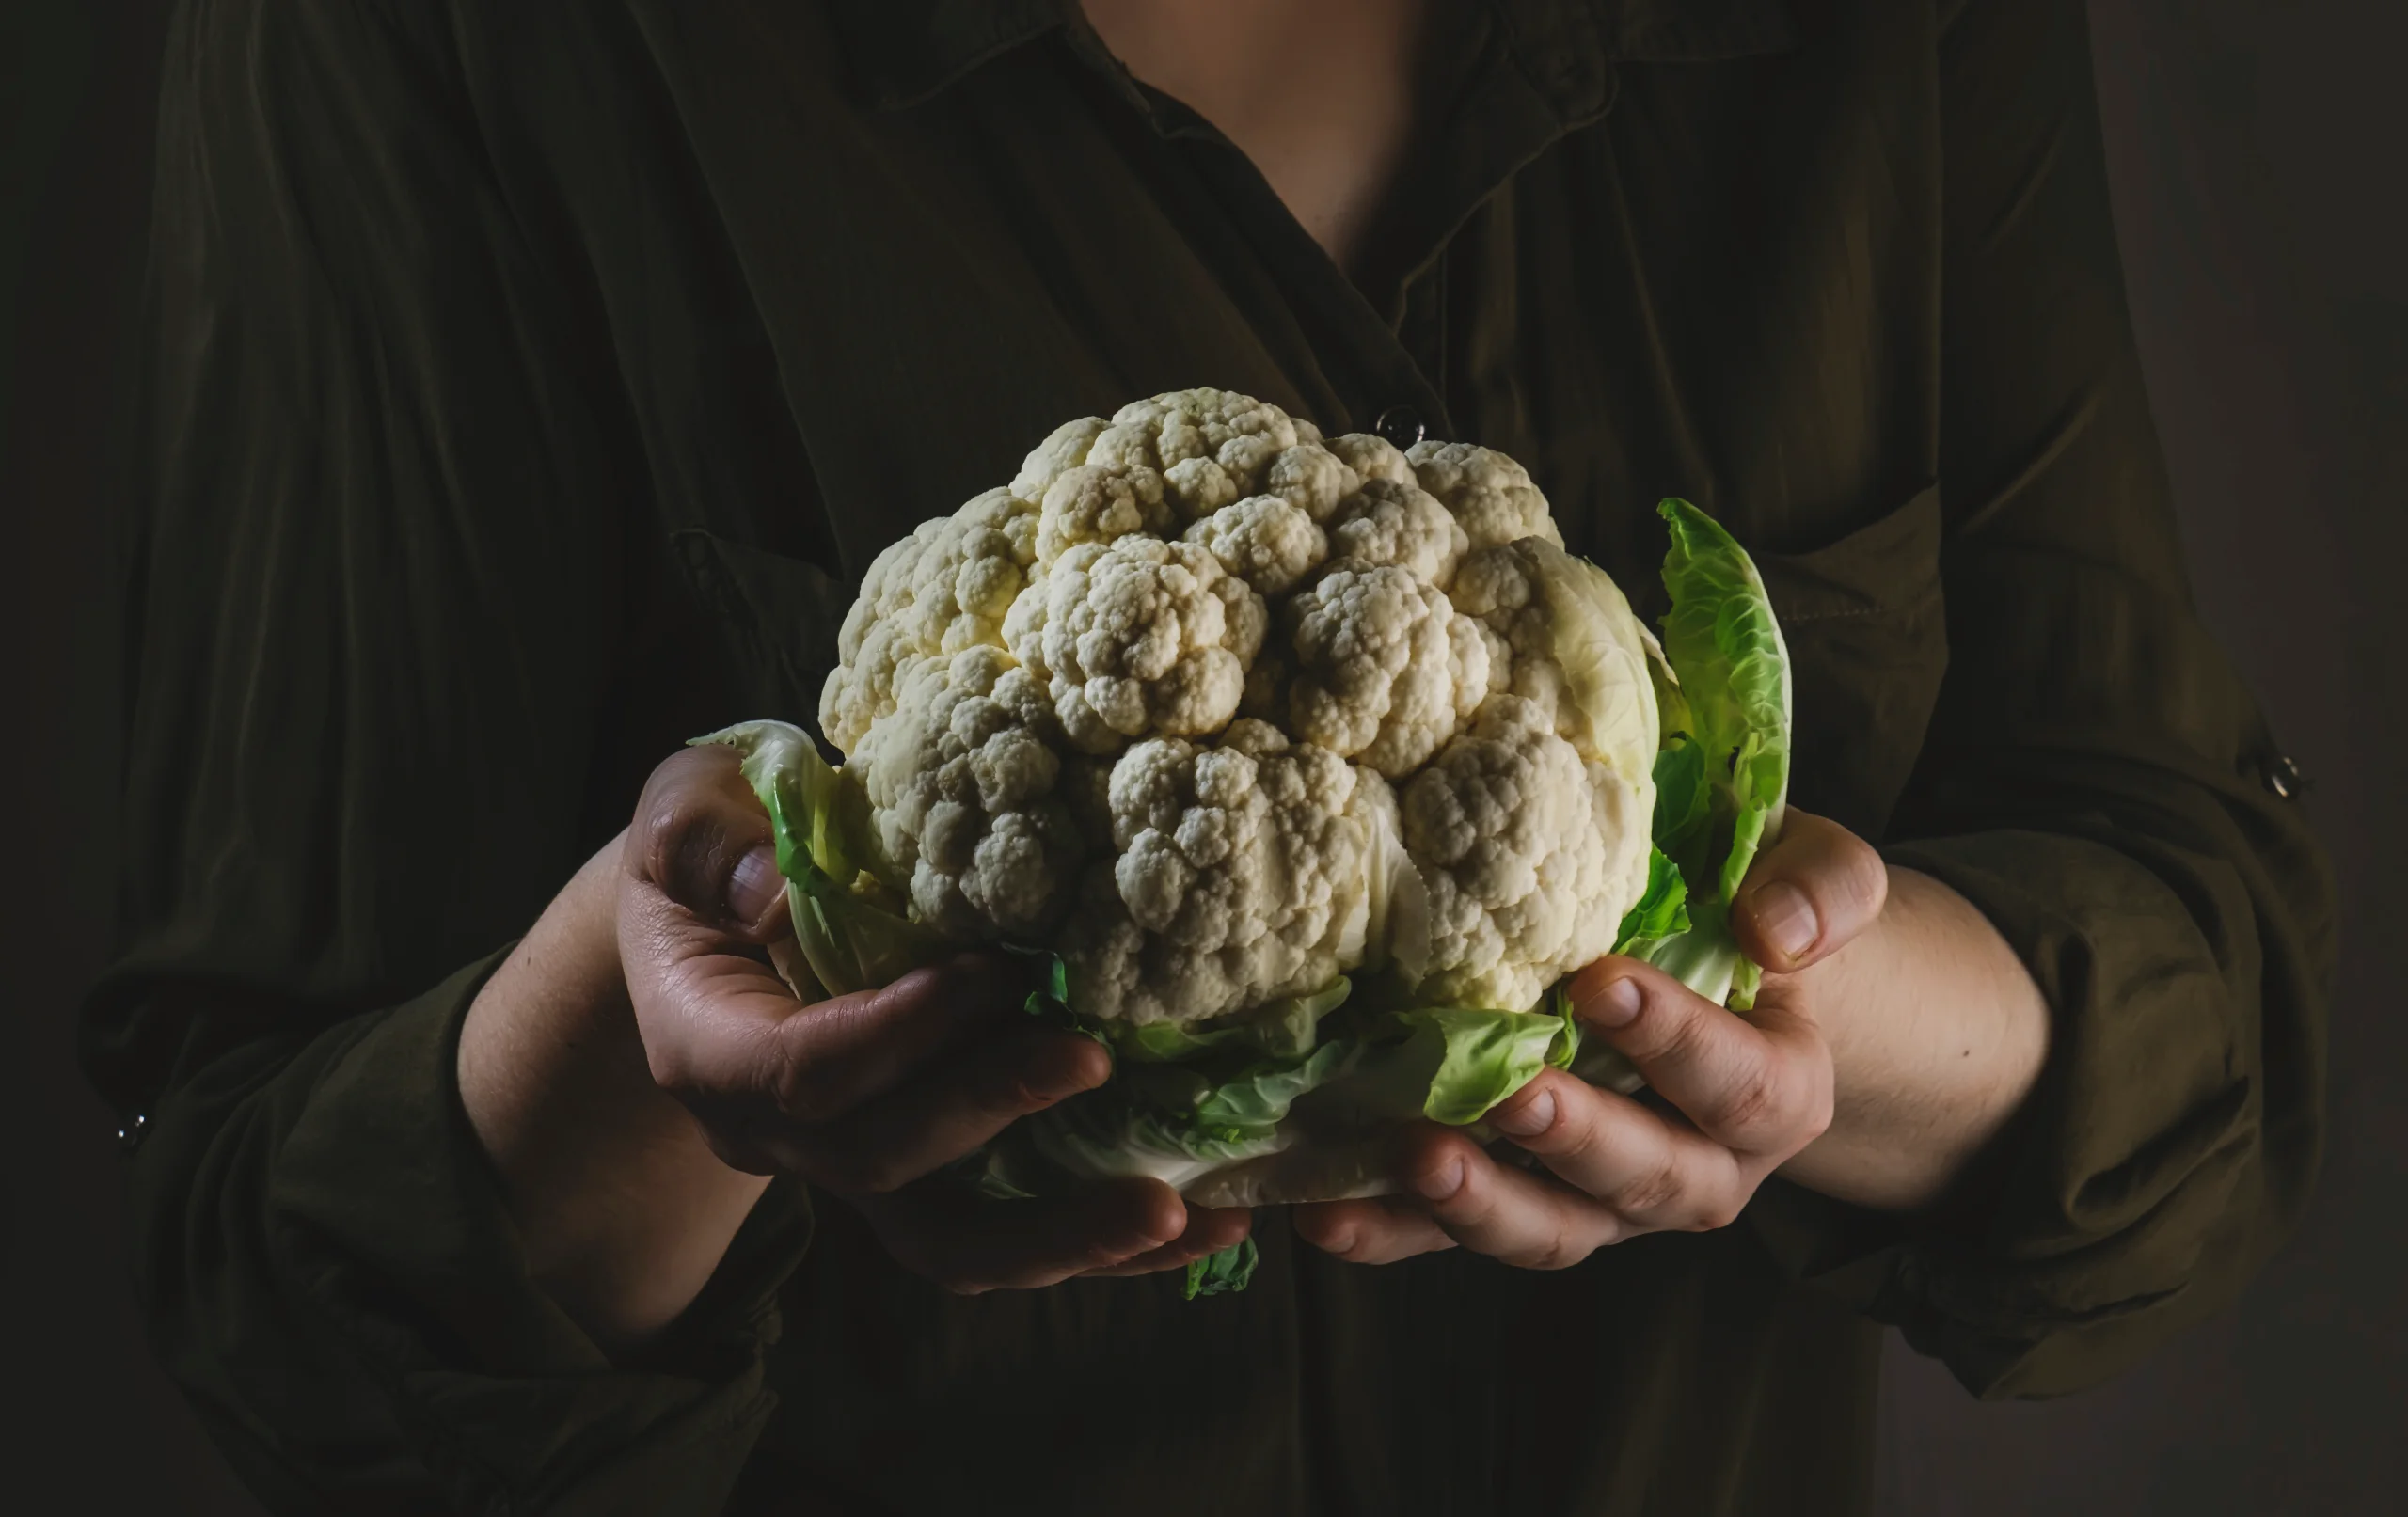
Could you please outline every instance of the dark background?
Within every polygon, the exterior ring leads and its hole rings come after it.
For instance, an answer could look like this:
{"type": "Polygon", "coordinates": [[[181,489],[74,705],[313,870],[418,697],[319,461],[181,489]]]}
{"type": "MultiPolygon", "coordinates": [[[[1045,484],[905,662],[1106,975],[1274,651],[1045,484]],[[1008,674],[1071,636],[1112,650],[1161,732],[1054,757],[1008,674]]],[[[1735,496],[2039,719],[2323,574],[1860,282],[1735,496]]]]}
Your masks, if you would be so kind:
{"type": "MultiPolygon", "coordinates": [[[[2099,87],[2133,310],[2203,604],[2313,784],[2307,804],[2334,852],[2346,908],[2331,1065],[2333,1123],[2325,1176],[2306,1225],[2240,1305],[2109,1388],[2058,1402],[1985,1407],[1894,1343],[1881,1427],[1883,1517],[2350,1514],[2400,1510],[2408,1483],[2408,1046],[2394,989],[2408,899],[2401,775],[2408,730],[2408,7],[2396,0],[2092,0],[2099,87]]],[[[135,286],[162,0],[0,0],[0,797],[1,996],[14,1038],[0,1057],[0,1106],[8,1120],[5,1380],[18,1391],[0,1477],[46,1511],[255,1514],[144,1350],[123,1282],[112,1121],[71,1069],[71,1004],[99,963],[104,920],[115,717],[106,516],[122,449],[111,432],[135,286]]]]}

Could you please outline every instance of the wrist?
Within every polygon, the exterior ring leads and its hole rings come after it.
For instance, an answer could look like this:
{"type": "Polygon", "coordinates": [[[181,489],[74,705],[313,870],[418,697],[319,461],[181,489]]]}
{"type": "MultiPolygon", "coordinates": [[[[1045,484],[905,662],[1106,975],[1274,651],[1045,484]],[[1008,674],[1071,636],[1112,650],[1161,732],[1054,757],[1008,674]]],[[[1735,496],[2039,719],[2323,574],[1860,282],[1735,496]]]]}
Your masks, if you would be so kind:
{"type": "Polygon", "coordinates": [[[1893,869],[1884,910],[1848,947],[1786,981],[1784,989],[1821,1030],[1834,1060],[1834,1115],[1830,1130],[1783,1167],[1784,1175],[1812,1189],[1877,1209],[1912,1211],[1934,1206],[2024,1106],[2045,1060],[2051,1032],[2046,1003],[2019,957],[1976,908],[1941,881],[1911,870],[1893,869]]]}
{"type": "Polygon", "coordinates": [[[463,1025],[457,1060],[460,1091],[470,1120],[508,1185],[523,1182],[562,1102],[611,1091],[632,1096],[643,1056],[619,966],[615,908],[618,844],[615,840],[587,861],[560,892],[481,990],[463,1025]]]}
{"type": "Polygon", "coordinates": [[[626,989],[619,945],[620,842],[615,839],[580,867],[480,994],[463,1027],[457,1068],[464,1106],[495,1168],[531,1278],[606,1348],[631,1345],[668,1324],[698,1290],[767,1182],[720,1164],[689,1114],[654,1082],[626,989]]]}

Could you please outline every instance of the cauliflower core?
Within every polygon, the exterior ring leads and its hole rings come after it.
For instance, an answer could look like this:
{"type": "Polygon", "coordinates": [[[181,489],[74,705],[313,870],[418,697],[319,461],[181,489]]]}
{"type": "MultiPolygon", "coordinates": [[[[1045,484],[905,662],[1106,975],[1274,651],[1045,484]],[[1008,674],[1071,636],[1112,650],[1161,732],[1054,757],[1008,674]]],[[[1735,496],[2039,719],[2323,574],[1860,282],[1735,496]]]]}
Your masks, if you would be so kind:
{"type": "Polygon", "coordinates": [[[1468,444],[1420,444],[1407,453],[1369,434],[1334,436],[1252,397],[1202,388],[1163,395],[1061,427],[1029,454],[1011,482],[916,530],[878,557],[844,625],[819,717],[867,790],[877,872],[909,895],[914,914],[958,940],[1049,942],[1064,952],[1081,1011],[1106,1019],[1190,1026],[1315,991],[1368,963],[1412,963],[1420,1001],[1525,1011],[1561,975],[1604,953],[1646,882],[1656,721],[1642,632],[1603,574],[1565,557],[1545,498],[1513,459],[1468,444]],[[1384,909],[1399,845],[1429,905],[1411,954],[1392,958],[1384,909]]]}

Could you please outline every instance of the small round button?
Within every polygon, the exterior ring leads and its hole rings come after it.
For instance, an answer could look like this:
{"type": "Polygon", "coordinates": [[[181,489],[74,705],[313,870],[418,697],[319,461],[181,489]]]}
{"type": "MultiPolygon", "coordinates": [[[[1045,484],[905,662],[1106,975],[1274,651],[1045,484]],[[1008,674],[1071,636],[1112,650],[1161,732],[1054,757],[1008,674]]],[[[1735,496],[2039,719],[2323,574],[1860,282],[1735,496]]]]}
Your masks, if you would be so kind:
{"type": "Polygon", "coordinates": [[[148,1120],[144,1114],[135,1114],[118,1130],[117,1139],[121,1150],[130,1151],[138,1146],[147,1133],[148,1120]]]}
{"type": "Polygon", "coordinates": [[[2289,800],[2296,798],[2305,787],[2305,778],[2296,762],[2287,755],[2278,755],[2261,765],[2260,777],[2266,789],[2279,798],[2289,800]]]}
{"type": "Polygon", "coordinates": [[[1424,437],[1426,424],[1418,409],[1409,405],[1396,405],[1384,410],[1376,419],[1373,429],[1377,435],[1401,450],[1409,449],[1424,437]]]}

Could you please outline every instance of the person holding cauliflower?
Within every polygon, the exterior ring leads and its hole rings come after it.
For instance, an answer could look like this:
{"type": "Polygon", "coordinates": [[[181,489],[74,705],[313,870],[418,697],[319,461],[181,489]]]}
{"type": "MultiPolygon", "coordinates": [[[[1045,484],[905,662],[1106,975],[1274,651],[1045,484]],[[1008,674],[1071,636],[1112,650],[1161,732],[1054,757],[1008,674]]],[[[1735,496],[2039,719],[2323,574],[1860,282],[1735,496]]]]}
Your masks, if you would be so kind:
{"type": "Polygon", "coordinates": [[[1827,12],[1775,0],[1093,0],[977,8],[844,0],[407,10],[194,0],[178,14],[164,92],[129,717],[125,944],[86,1009],[87,1067],[126,1114],[139,1286],[157,1348],[240,1471],[277,1510],[1824,1513],[1865,1510],[1880,1322],[1989,1396],[2082,1388],[2228,1300],[2297,1215],[2314,1171],[2330,892],[2269,733],[2190,610],[2115,261],[2078,1],[1889,0],[1827,12]]]}

